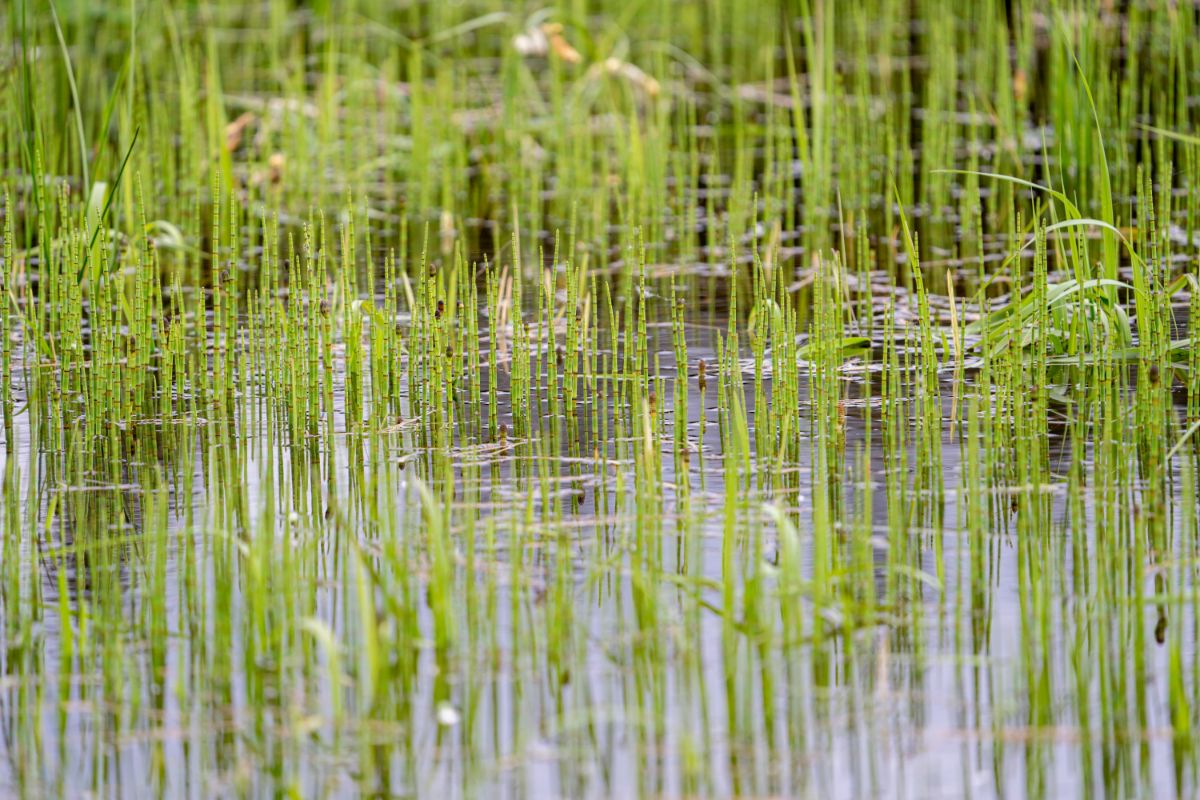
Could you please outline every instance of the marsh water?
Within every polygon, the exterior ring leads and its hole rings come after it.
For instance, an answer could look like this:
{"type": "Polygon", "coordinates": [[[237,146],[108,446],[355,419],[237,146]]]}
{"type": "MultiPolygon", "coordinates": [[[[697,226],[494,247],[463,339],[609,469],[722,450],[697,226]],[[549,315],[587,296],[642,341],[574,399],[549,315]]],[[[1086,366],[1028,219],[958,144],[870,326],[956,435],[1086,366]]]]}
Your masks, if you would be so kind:
{"type": "MultiPolygon", "coordinates": [[[[524,16],[498,4],[324,4],[312,11],[277,2],[140,10],[133,18],[168,44],[129,49],[132,19],[64,3],[61,22],[36,16],[6,74],[41,75],[39,111],[4,111],[5,446],[0,452],[0,794],[27,797],[1108,797],[1196,795],[1200,685],[1196,422],[1200,396],[1187,277],[1200,269],[1196,142],[1155,134],[1196,118],[1195,4],[1085,5],[880,3],[852,12],[810,3],[647,4],[643,14],[581,2],[524,16]],[[79,106],[81,130],[107,125],[90,157],[50,133],[79,106]],[[83,188],[80,159],[125,194],[104,210],[83,188]],[[105,106],[127,54],[142,82],[105,106]]],[[[0,91],[34,96],[17,76],[0,91]]]]}

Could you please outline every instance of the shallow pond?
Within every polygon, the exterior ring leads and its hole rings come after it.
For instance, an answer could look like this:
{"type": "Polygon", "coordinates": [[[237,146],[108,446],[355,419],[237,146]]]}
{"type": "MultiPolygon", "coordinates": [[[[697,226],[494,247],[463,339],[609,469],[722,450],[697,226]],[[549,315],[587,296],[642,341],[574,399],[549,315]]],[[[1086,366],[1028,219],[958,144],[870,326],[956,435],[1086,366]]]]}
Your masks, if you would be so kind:
{"type": "Polygon", "coordinates": [[[0,25],[21,56],[3,64],[3,186],[0,579],[0,793],[18,796],[743,797],[1116,797],[1196,794],[1200,682],[1197,495],[1200,363],[1188,319],[1199,310],[1200,162],[1195,151],[1196,4],[1153,3],[1092,13],[1074,3],[875,2],[842,12],[822,3],[563,3],[526,17],[496,3],[325,3],[312,10],[273,0],[102,14],[81,3],[0,25]]]}

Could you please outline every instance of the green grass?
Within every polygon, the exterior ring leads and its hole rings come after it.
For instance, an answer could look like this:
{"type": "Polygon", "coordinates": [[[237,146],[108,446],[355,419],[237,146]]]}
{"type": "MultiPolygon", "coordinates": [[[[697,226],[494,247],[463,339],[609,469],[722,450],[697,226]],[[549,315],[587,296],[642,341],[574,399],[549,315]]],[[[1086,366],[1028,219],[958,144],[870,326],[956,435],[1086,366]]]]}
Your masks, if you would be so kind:
{"type": "Polygon", "coordinates": [[[1200,348],[1188,320],[1200,313],[1197,7],[1155,0],[1118,12],[1081,3],[799,2],[562,0],[545,8],[496,2],[161,3],[14,0],[0,18],[0,296],[0,720],[0,795],[215,796],[1188,796],[1196,792],[1200,620],[1196,595],[1200,348]]]}

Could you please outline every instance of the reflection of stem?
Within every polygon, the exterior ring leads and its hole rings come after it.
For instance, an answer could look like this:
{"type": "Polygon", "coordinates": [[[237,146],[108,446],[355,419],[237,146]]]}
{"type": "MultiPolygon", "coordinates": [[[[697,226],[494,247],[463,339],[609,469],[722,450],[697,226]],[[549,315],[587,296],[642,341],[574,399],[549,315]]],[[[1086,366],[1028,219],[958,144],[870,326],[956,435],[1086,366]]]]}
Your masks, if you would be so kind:
{"type": "MultiPolygon", "coordinates": [[[[1168,623],[1168,618],[1165,603],[1158,603],[1156,606],[1158,613],[1158,619],[1155,628],[1155,640],[1160,646],[1165,642],[1168,623]]],[[[1169,590],[1169,583],[1161,570],[1155,574],[1155,582],[1156,594],[1160,597],[1166,597],[1169,590]]]]}

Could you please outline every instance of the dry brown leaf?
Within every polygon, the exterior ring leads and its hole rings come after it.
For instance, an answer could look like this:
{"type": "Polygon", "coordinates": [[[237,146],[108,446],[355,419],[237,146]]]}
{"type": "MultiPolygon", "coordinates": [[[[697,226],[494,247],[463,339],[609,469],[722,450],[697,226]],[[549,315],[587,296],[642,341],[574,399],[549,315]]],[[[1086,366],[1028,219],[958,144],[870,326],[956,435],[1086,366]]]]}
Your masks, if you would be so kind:
{"type": "Polygon", "coordinates": [[[615,57],[609,57],[604,63],[605,68],[610,74],[619,76],[639,87],[651,97],[657,97],[661,88],[659,82],[654,78],[635,65],[615,57]]]}
{"type": "Polygon", "coordinates": [[[564,61],[571,64],[578,64],[582,59],[581,54],[560,35],[554,35],[549,38],[550,46],[555,55],[564,61]]]}
{"type": "Polygon", "coordinates": [[[577,64],[582,60],[581,54],[563,37],[563,27],[561,23],[544,23],[540,28],[546,38],[550,49],[558,58],[568,63],[577,64]]]}
{"type": "Polygon", "coordinates": [[[244,130],[257,119],[256,115],[250,111],[246,111],[240,115],[234,120],[225,126],[224,132],[226,149],[231,153],[237,150],[243,139],[244,130]]]}
{"type": "Polygon", "coordinates": [[[268,159],[268,179],[272,185],[276,185],[281,182],[286,164],[286,158],[284,154],[280,152],[275,152],[268,159]]]}

